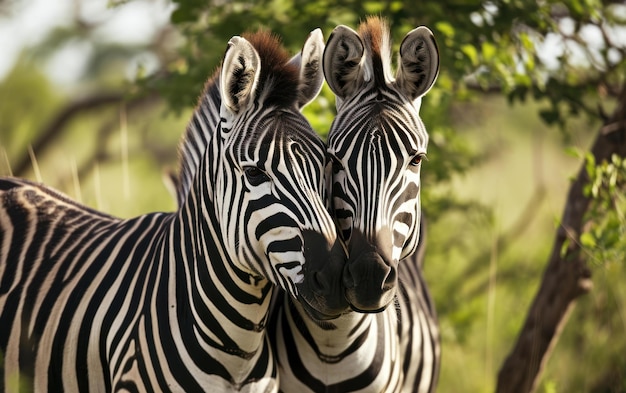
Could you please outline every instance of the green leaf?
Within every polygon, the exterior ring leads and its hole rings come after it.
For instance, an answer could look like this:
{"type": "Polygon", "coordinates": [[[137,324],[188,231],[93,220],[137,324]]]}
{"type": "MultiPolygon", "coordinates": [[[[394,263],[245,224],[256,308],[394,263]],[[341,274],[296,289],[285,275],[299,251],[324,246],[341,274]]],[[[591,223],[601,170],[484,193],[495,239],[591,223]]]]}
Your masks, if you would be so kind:
{"type": "Polygon", "coordinates": [[[518,73],[514,75],[514,80],[517,86],[532,86],[532,80],[530,76],[526,74],[524,74],[518,73]]]}
{"type": "Polygon", "coordinates": [[[478,59],[478,54],[477,50],[474,46],[469,44],[464,44],[466,45],[461,46],[461,50],[470,60],[472,64],[472,65],[477,66],[479,62],[478,59]]]}
{"type": "Polygon", "coordinates": [[[569,146],[564,149],[564,153],[568,156],[579,159],[583,157],[583,154],[579,148],[575,146],[569,146]]]}
{"type": "Polygon", "coordinates": [[[486,62],[491,62],[495,58],[497,51],[497,49],[495,45],[489,42],[483,42],[482,45],[481,49],[483,58],[486,62]]]}
{"type": "Polygon", "coordinates": [[[588,151],[585,157],[585,165],[586,171],[590,179],[591,178],[592,179],[596,177],[596,166],[595,157],[589,152],[588,151]]]}
{"type": "Polygon", "coordinates": [[[442,21],[435,23],[435,28],[442,34],[447,38],[453,38],[455,34],[455,30],[453,26],[450,23],[446,22],[440,22],[442,21]]]}
{"type": "Polygon", "coordinates": [[[595,248],[597,244],[596,243],[595,237],[591,234],[586,232],[587,233],[583,233],[580,237],[580,241],[582,245],[583,246],[589,248],[595,248]]]}
{"type": "Polygon", "coordinates": [[[544,109],[539,112],[540,117],[541,117],[544,122],[549,125],[553,125],[559,122],[560,120],[560,114],[558,110],[554,109],[544,109]]]}
{"type": "Polygon", "coordinates": [[[185,8],[181,7],[173,12],[170,18],[170,19],[173,24],[181,24],[187,22],[191,22],[195,20],[195,17],[193,13],[187,8],[185,8]]]}
{"type": "Polygon", "coordinates": [[[622,164],[622,160],[619,155],[615,154],[612,154],[611,158],[611,162],[617,167],[620,167],[622,164]]]}
{"type": "Polygon", "coordinates": [[[385,6],[382,2],[374,1],[369,1],[361,3],[364,9],[367,13],[368,14],[378,14],[383,12],[385,7],[385,6]]]}
{"type": "Polygon", "coordinates": [[[528,34],[524,32],[523,32],[519,34],[519,38],[523,48],[530,52],[534,52],[534,43],[528,34]]]}

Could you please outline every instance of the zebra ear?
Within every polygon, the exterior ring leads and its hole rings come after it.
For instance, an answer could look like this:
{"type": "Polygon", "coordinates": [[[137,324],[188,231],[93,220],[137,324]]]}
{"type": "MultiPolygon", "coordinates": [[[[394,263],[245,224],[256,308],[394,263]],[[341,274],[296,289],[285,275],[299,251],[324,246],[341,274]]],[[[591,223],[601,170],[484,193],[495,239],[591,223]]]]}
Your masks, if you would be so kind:
{"type": "Polygon", "coordinates": [[[438,75],[439,69],[439,54],[436,42],[433,34],[430,29],[424,26],[420,26],[407,34],[400,45],[399,60],[398,62],[399,66],[396,76],[396,84],[400,91],[407,95],[410,99],[415,100],[421,97],[427,93],[433,85],[438,75]]]}
{"type": "Polygon", "coordinates": [[[221,87],[220,92],[222,100],[222,108],[227,110],[232,115],[239,113],[241,109],[245,108],[251,98],[254,94],[260,72],[260,59],[258,53],[250,43],[245,39],[235,35],[228,43],[221,70],[220,81],[221,87]]]}
{"type": "Polygon", "coordinates": [[[300,53],[292,58],[289,63],[298,67],[300,71],[298,90],[298,108],[302,108],[318,96],[324,80],[324,77],[321,68],[321,61],[324,49],[323,34],[319,28],[311,32],[307,38],[300,53]]]}
{"type": "Polygon", "coordinates": [[[330,88],[339,100],[343,100],[360,88],[365,82],[366,75],[363,65],[365,61],[364,54],[364,45],[362,40],[356,32],[347,26],[340,25],[335,28],[331,34],[326,45],[323,57],[323,69],[326,80],[330,88]]]}

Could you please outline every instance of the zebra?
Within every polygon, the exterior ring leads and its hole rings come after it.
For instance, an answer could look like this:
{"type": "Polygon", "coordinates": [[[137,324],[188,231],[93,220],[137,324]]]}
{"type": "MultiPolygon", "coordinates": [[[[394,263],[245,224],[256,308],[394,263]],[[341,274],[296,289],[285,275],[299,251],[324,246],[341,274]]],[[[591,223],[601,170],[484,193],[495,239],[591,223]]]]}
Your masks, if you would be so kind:
{"type": "Polygon", "coordinates": [[[339,284],[345,295],[344,306],[353,310],[343,312],[339,317],[323,319],[309,313],[303,305],[287,296],[277,301],[269,329],[277,358],[282,391],[317,392],[433,392],[436,387],[440,362],[439,332],[435,309],[421,272],[425,246],[420,234],[420,167],[426,153],[428,135],[419,116],[421,98],[434,85],[438,72],[438,50],[432,33],[427,27],[418,27],[407,34],[400,45],[399,68],[394,79],[391,75],[389,31],[383,18],[370,17],[360,25],[358,33],[346,26],[336,26],[328,40],[323,58],[323,68],[327,83],[336,96],[337,113],[328,135],[327,150],[332,166],[331,204],[339,234],[346,245],[349,257],[343,269],[339,284]]]}
{"type": "Polygon", "coordinates": [[[304,45],[311,57],[305,62],[299,57],[290,60],[276,36],[263,31],[230,38],[221,66],[209,80],[190,121],[181,150],[182,168],[187,168],[178,192],[181,204],[176,212],[148,214],[129,219],[121,219],[90,209],[45,186],[16,178],[0,178],[0,391],[99,391],[213,391],[276,392],[278,381],[275,359],[265,329],[274,286],[280,287],[313,312],[334,314],[324,299],[333,299],[316,281],[327,273],[321,264],[308,262],[332,260],[337,249],[337,232],[323,200],[325,147],[298,109],[318,94],[323,77],[301,78],[321,72],[319,65],[324,42],[320,32],[311,35],[304,45]],[[199,129],[206,136],[205,147],[191,153],[199,129]]]}

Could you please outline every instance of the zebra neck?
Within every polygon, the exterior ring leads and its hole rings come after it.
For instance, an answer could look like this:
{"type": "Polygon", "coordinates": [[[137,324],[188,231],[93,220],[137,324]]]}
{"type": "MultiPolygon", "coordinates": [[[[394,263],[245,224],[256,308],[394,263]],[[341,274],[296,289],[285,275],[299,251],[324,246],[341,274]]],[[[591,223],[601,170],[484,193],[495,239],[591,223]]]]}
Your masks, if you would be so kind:
{"type": "MultiPolygon", "coordinates": [[[[316,353],[321,360],[330,363],[338,362],[361,348],[376,348],[381,350],[384,348],[377,348],[380,344],[380,340],[390,340],[389,334],[395,334],[397,327],[397,316],[392,307],[380,313],[371,314],[367,313],[348,312],[333,320],[323,322],[311,320],[300,305],[289,299],[290,305],[285,306],[288,310],[287,320],[292,324],[291,328],[298,326],[307,327],[300,330],[301,336],[316,353]]],[[[385,345],[393,344],[388,341],[385,345]]]]}
{"type": "Polygon", "coordinates": [[[276,350],[281,378],[281,391],[293,391],[303,384],[311,386],[313,391],[355,391],[367,386],[367,391],[399,391],[402,380],[400,348],[397,332],[397,314],[391,306],[381,313],[367,314],[349,312],[332,321],[316,322],[307,316],[298,304],[286,298],[275,332],[276,350]]]}
{"type": "MultiPolygon", "coordinates": [[[[227,377],[234,387],[260,377],[252,374],[257,364],[267,363],[272,356],[264,333],[268,313],[272,286],[266,281],[260,283],[250,279],[250,275],[240,270],[229,256],[220,237],[221,231],[211,206],[198,203],[196,197],[207,190],[197,190],[193,185],[188,200],[184,203],[172,225],[166,249],[169,261],[167,275],[162,275],[167,282],[162,297],[167,297],[170,324],[178,324],[173,330],[179,330],[180,343],[186,351],[193,351],[197,357],[194,363],[212,365],[207,367],[223,370],[218,373],[227,377]]],[[[261,378],[265,376],[267,369],[263,368],[261,378]]],[[[199,200],[208,200],[205,196],[199,200]]]]}

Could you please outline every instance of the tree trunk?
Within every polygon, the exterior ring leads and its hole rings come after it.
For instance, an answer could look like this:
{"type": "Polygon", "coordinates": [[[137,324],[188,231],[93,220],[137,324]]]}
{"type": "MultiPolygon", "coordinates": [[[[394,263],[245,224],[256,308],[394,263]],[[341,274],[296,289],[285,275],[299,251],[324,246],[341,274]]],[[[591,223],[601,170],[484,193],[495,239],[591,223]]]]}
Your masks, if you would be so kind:
{"type": "MultiPolygon", "coordinates": [[[[584,162],[570,187],[560,225],[557,230],[552,251],[539,289],[530,307],[525,322],[515,345],[499,370],[496,393],[524,393],[534,391],[543,368],[577,298],[592,288],[591,273],[580,247],[579,237],[583,230],[584,218],[590,203],[590,198],[584,194],[583,188],[589,181],[584,162]]],[[[613,154],[626,157],[626,85],[625,83],[618,99],[618,104],[613,114],[600,129],[591,149],[597,163],[610,159],[613,154]]]]}

